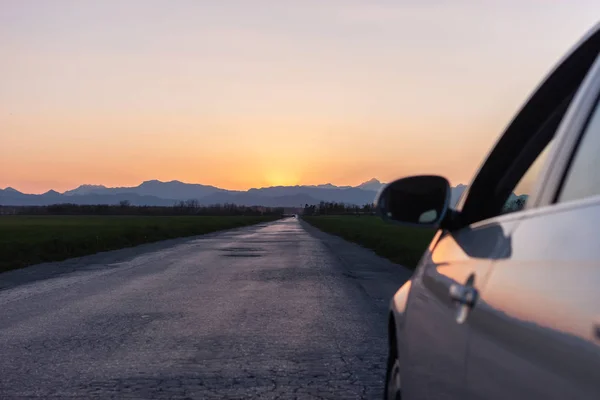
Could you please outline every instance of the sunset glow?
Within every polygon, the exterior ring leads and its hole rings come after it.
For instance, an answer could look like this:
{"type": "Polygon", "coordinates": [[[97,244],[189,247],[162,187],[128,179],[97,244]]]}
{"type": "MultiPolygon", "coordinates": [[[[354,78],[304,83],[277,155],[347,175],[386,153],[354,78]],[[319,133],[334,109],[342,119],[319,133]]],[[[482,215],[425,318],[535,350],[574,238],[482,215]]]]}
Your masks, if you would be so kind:
{"type": "Polygon", "coordinates": [[[150,179],[185,181],[235,189],[275,185],[322,184],[354,185],[374,177],[386,181],[409,173],[443,173],[454,184],[467,183],[506,124],[552,65],[597,21],[600,3],[593,1],[505,1],[501,2],[437,1],[368,2],[356,0],[258,1],[66,1],[0,0],[0,136],[0,189],[9,186],[28,193],[41,193],[51,189],[63,191],[85,183],[128,187],[150,179]]]}

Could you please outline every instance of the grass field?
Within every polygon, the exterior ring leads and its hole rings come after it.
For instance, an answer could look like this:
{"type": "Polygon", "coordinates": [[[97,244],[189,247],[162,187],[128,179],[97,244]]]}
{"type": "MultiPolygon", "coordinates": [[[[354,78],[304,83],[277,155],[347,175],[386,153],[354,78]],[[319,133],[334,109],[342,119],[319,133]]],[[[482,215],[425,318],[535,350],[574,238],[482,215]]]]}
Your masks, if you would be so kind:
{"type": "Polygon", "coordinates": [[[277,219],[277,217],[245,216],[182,216],[160,217],[130,216],[1,216],[0,221],[0,272],[42,262],[63,260],[69,258],[110,250],[133,246],[138,244],[173,238],[203,234],[224,229],[239,227],[277,219]]]}
{"type": "Polygon", "coordinates": [[[323,231],[334,234],[373,250],[378,254],[411,269],[415,267],[434,235],[435,231],[428,229],[402,227],[385,223],[380,218],[373,216],[308,216],[302,218],[307,222],[323,231]]]}

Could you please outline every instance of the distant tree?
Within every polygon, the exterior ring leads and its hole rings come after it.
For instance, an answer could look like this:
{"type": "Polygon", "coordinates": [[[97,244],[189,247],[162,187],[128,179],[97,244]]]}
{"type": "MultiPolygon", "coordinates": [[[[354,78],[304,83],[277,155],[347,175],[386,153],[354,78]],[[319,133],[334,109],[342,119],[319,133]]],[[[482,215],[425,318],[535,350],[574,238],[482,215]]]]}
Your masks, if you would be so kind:
{"type": "MultiPolygon", "coordinates": [[[[224,216],[244,215],[248,216],[257,215],[280,215],[284,214],[284,208],[256,207],[252,207],[240,206],[233,204],[202,206],[195,200],[191,201],[182,201],[175,203],[172,207],[162,206],[137,206],[127,205],[123,202],[114,205],[100,204],[92,205],[58,204],[46,206],[22,206],[10,208],[12,213],[23,215],[145,215],[154,216],[187,215],[224,216]]],[[[3,209],[1,213],[6,213],[3,209]]]]}
{"type": "Polygon", "coordinates": [[[194,199],[190,199],[185,202],[185,206],[189,209],[191,210],[195,210],[199,208],[199,204],[198,200],[194,199]]]}
{"type": "Polygon", "coordinates": [[[526,201],[525,203],[525,199],[521,198],[519,198],[513,203],[515,204],[514,206],[515,210],[520,210],[524,208],[526,201]]]}

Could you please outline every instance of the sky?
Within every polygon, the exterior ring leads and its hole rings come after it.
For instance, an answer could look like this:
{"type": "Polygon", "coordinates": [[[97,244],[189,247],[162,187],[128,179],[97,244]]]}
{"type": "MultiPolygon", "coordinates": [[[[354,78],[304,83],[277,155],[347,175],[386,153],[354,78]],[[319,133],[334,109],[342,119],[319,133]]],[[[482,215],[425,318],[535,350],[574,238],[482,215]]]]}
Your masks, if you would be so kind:
{"type": "Polygon", "coordinates": [[[600,2],[589,0],[447,0],[271,0],[163,0],[0,0],[0,188],[9,186],[28,193],[70,189],[84,183],[131,187],[151,178],[208,184],[230,189],[283,185],[332,183],[352,186],[374,177],[386,182],[407,175],[429,173],[444,175],[453,185],[469,182],[503,129],[553,65],[599,20],[600,2]]]}

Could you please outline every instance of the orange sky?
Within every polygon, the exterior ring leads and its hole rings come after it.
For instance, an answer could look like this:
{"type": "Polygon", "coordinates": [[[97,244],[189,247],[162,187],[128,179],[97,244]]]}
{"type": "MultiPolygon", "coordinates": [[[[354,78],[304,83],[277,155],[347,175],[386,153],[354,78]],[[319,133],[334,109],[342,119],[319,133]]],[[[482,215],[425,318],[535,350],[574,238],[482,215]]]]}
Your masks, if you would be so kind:
{"type": "Polygon", "coordinates": [[[596,20],[600,5],[592,1],[460,1],[361,1],[357,0],[245,1],[67,1],[0,0],[0,141],[0,188],[8,186],[33,194],[52,189],[63,191],[85,183],[113,186],[136,185],[145,179],[180,180],[236,189],[283,184],[356,184],[373,177],[386,181],[408,174],[435,173],[448,177],[453,184],[466,183],[513,114],[553,64],[596,20]]]}

